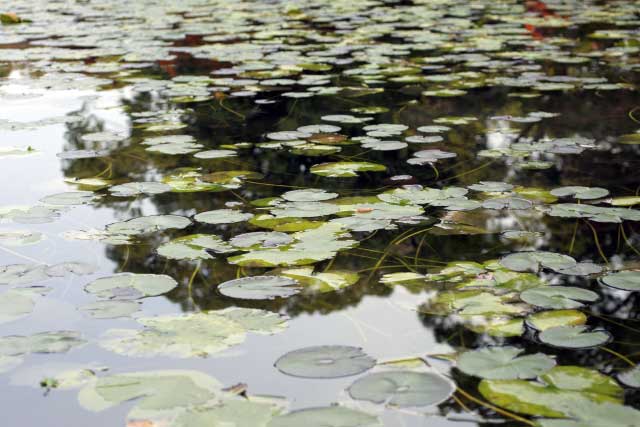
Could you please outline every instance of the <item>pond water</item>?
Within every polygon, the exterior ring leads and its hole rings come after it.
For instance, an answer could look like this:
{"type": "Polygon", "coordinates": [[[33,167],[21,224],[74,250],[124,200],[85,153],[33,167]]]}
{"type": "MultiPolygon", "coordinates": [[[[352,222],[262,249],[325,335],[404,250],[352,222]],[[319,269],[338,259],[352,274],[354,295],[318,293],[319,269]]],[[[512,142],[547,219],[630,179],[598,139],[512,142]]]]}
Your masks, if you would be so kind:
{"type": "Polygon", "coordinates": [[[558,427],[640,426],[640,208],[640,96],[640,4],[633,1],[325,1],[7,0],[0,5],[0,387],[3,426],[256,427],[486,426],[490,425],[558,427]]]}

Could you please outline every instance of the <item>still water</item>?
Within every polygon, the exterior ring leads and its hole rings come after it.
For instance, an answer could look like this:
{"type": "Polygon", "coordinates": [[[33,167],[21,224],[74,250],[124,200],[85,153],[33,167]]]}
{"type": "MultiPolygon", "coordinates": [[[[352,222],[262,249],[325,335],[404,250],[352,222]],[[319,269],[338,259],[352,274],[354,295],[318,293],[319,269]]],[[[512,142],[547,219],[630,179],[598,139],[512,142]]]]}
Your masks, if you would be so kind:
{"type": "Polygon", "coordinates": [[[640,426],[640,325],[638,295],[640,291],[640,99],[635,88],[640,80],[640,5],[633,1],[287,1],[229,2],[204,0],[80,1],[9,0],[0,5],[0,386],[3,426],[255,427],[491,426],[640,426]]]}

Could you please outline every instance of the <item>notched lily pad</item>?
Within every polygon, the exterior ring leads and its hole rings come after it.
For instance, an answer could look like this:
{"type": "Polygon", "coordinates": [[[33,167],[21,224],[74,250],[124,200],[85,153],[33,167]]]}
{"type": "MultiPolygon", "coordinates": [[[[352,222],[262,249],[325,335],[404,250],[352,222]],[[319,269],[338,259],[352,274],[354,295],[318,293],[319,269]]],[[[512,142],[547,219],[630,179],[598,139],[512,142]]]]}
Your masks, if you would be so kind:
{"type": "Polygon", "coordinates": [[[98,279],[86,285],[85,290],[101,298],[123,300],[130,300],[161,295],[170,291],[175,288],[178,284],[174,279],[166,275],[123,273],[98,279]]]}
{"type": "Polygon", "coordinates": [[[548,371],[556,365],[555,361],[550,357],[542,353],[520,356],[523,350],[515,347],[508,346],[504,347],[490,347],[478,350],[464,352],[458,359],[458,368],[464,373],[487,379],[525,379],[534,378],[548,371]]]}
{"type": "Polygon", "coordinates": [[[356,375],[371,369],[376,364],[376,360],[364,353],[361,348],[348,346],[332,345],[320,346],[309,347],[293,351],[286,354],[279,358],[275,363],[275,367],[283,373],[292,376],[306,378],[337,378],[356,375]]]}
{"type": "Polygon", "coordinates": [[[218,291],[223,295],[231,298],[253,300],[258,300],[280,298],[286,298],[299,293],[302,289],[296,280],[290,278],[279,276],[253,276],[233,280],[222,283],[218,287],[218,291]]]}

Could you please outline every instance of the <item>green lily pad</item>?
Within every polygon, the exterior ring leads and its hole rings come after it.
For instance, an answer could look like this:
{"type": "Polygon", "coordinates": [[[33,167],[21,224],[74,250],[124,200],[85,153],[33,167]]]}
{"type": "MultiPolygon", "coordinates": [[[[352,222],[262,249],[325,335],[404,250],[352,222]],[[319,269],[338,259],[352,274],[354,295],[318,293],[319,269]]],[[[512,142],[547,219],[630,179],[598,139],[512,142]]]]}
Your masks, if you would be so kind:
{"type": "Polygon", "coordinates": [[[502,182],[490,181],[481,181],[477,184],[474,184],[467,187],[468,188],[475,191],[486,192],[504,192],[512,190],[514,186],[510,184],[502,182]]]}
{"type": "Polygon", "coordinates": [[[455,385],[449,380],[439,374],[428,372],[398,371],[372,373],[354,382],[348,389],[348,393],[353,399],[399,407],[411,407],[436,405],[448,399],[455,390],[455,385]]]}
{"type": "Polygon", "coordinates": [[[98,279],[86,285],[85,290],[90,293],[102,298],[108,299],[129,300],[161,295],[174,289],[178,284],[174,279],[166,275],[146,274],[121,273],[115,275],[98,279]]]}
{"type": "Polygon", "coordinates": [[[519,356],[524,350],[513,347],[508,346],[504,347],[490,347],[478,350],[465,352],[458,359],[458,368],[464,373],[487,379],[525,379],[534,378],[548,371],[556,365],[555,361],[550,357],[541,353],[519,356]]]}
{"type": "Polygon", "coordinates": [[[271,229],[280,232],[295,232],[317,228],[323,225],[324,221],[319,221],[296,218],[276,218],[271,215],[258,215],[249,220],[250,224],[263,228],[271,229]]]}
{"type": "Polygon", "coordinates": [[[578,366],[556,366],[548,372],[541,376],[540,380],[549,385],[564,390],[572,390],[585,392],[605,395],[620,399],[623,397],[624,392],[621,386],[613,379],[592,369],[578,366]]]}
{"type": "Polygon", "coordinates": [[[274,248],[290,244],[294,239],[289,234],[273,231],[269,232],[253,232],[240,234],[230,239],[229,244],[234,247],[245,250],[256,249],[274,248]]]}
{"type": "Polygon", "coordinates": [[[278,274],[291,278],[295,280],[306,289],[316,292],[329,292],[345,288],[354,284],[358,281],[359,277],[357,273],[348,271],[333,270],[321,272],[314,272],[312,267],[300,267],[281,270],[278,274]]]}
{"type": "Polygon", "coordinates": [[[295,202],[307,202],[324,201],[334,199],[339,195],[336,193],[332,193],[322,189],[318,189],[308,188],[309,189],[295,190],[286,192],[281,195],[282,198],[288,201],[295,202]]]}
{"type": "Polygon", "coordinates": [[[237,156],[237,152],[233,150],[209,150],[205,151],[201,151],[194,154],[194,157],[200,159],[214,159],[234,157],[237,156]]]}
{"type": "Polygon", "coordinates": [[[228,258],[228,263],[237,264],[241,266],[262,267],[291,266],[312,264],[327,259],[333,258],[338,251],[349,249],[357,245],[356,241],[349,239],[350,234],[344,231],[341,225],[333,223],[324,223],[317,228],[297,232],[292,235],[294,242],[282,247],[252,250],[248,253],[228,258]]]}
{"type": "Polygon", "coordinates": [[[380,421],[376,416],[352,409],[339,406],[331,406],[327,407],[323,407],[304,409],[288,413],[274,418],[268,423],[267,427],[298,427],[302,426],[309,427],[381,427],[382,425],[380,421]]]}
{"type": "Polygon", "coordinates": [[[618,378],[620,382],[627,386],[635,388],[640,388],[640,366],[636,365],[635,367],[618,375],[618,378]]]}
{"type": "Polygon", "coordinates": [[[357,347],[334,345],[324,345],[305,348],[289,352],[278,359],[275,363],[275,367],[283,373],[292,376],[306,378],[337,378],[356,375],[371,369],[376,364],[375,360],[362,351],[362,349],[357,347]]]}
{"type": "Polygon", "coordinates": [[[608,286],[618,289],[629,291],[640,291],[640,271],[630,270],[622,271],[609,273],[600,278],[600,282],[608,286]]]}
{"type": "Polygon", "coordinates": [[[542,331],[551,328],[561,326],[571,326],[584,325],[587,320],[587,316],[582,312],[577,310],[573,310],[552,310],[535,313],[526,318],[527,324],[538,331],[542,331]]]}
{"type": "Polygon", "coordinates": [[[332,163],[325,163],[312,166],[310,170],[311,173],[322,176],[335,178],[350,177],[356,177],[359,172],[382,172],[386,171],[386,166],[369,162],[336,162],[332,163]]]}
{"type": "Polygon", "coordinates": [[[177,238],[158,247],[157,253],[165,258],[181,260],[190,260],[213,259],[214,257],[208,252],[221,253],[233,252],[234,250],[229,244],[225,242],[219,237],[215,235],[205,234],[194,234],[177,238]]]}
{"type": "Polygon", "coordinates": [[[46,273],[46,268],[44,265],[36,264],[12,264],[8,265],[0,266],[0,285],[19,285],[35,283],[48,279],[50,277],[46,273]]]}
{"type": "Polygon", "coordinates": [[[116,353],[136,357],[147,357],[164,356],[181,358],[196,357],[204,357],[224,350],[241,343],[245,340],[245,328],[239,323],[213,312],[207,313],[192,313],[180,315],[169,315],[154,317],[137,318],[137,321],[144,326],[144,330],[118,329],[109,329],[100,341],[101,346],[116,353]]]}
{"type": "Polygon", "coordinates": [[[252,218],[254,214],[247,213],[232,209],[219,209],[200,213],[194,216],[194,219],[199,222],[204,223],[217,225],[218,224],[226,224],[242,222],[246,221],[252,218]]]}
{"type": "Polygon", "coordinates": [[[586,200],[596,199],[600,198],[605,197],[609,194],[609,191],[603,188],[595,187],[571,186],[561,187],[551,190],[551,194],[557,197],[561,197],[572,196],[577,199],[586,200]]]}
{"type": "Polygon", "coordinates": [[[130,197],[142,194],[155,195],[171,191],[172,187],[166,184],[158,182],[132,182],[113,186],[109,188],[109,192],[113,195],[119,197],[130,197]]]}
{"type": "Polygon", "coordinates": [[[424,306],[419,307],[419,311],[438,315],[455,314],[467,316],[510,316],[524,314],[529,310],[528,306],[522,304],[514,303],[516,294],[497,294],[492,291],[474,290],[462,290],[458,291],[447,291],[438,293],[436,297],[424,306]]]}
{"type": "Polygon", "coordinates": [[[599,299],[598,293],[585,289],[573,287],[559,286],[546,286],[528,289],[521,293],[520,298],[527,303],[539,307],[555,309],[572,309],[582,307],[584,304],[580,301],[593,302],[599,299]]]}
{"type": "Polygon", "coordinates": [[[553,347],[566,348],[587,348],[596,347],[605,344],[611,340],[611,335],[605,331],[597,331],[589,332],[587,327],[582,325],[575,326],[564,326],[552,327],[541,331],[538,337],[540,341],[553,347]]]}
{"type": "Polygon", "coordinates": [[[572,257],[558,253],[539,251],[533,251],[531,252],[521,252],[510,254],[502,258],[499,262],[504,267],[514,271],[530,271],[537,272],[542,268],[548,268],[557,271],[574,267],[577,263],[572,257]]]}
{"type": "Polygon", "coordinates": [[[290,297],[298,293],[302,290],[297,281],[290,278],[279,276],[254,276],[236,279],[222,283],[218,287],[218,291],[223,295],[232,298],[241,299],[258,300],[290,297]]]}
{"type": "Polygon", "coordinates": [[[135,235],[163,231],[169,229],[183,229],[191,225],[191,220],[185,217],[174,215],[150,215],[152,216],[138,217],[125,221],[113,223],[106,226],[106,230],[110,233],[118,235],[135,235]]]}

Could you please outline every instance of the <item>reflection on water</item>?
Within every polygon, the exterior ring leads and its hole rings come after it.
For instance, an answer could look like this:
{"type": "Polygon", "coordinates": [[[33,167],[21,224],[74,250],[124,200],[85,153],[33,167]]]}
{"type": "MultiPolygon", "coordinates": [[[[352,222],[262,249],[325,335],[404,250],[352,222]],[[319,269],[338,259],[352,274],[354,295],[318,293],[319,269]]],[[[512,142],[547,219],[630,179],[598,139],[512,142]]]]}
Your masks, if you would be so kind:
{"type": "MultiPolygon", "coordinates": [[[[0,272],[0,336],[75,330],[87,343],[67,352],[51,349],[18,351],[17,343],[0,343],[0,382],[7,425],[121,425],[126,418],[130,427],[186,425],[177,413],[134,416],[131,402],[98,412],[88,412],[77,390],[114,375],[131,372],[192,369],[215,378],[224,385],[247,384],[249,396],[283,396],[292,410],[336,403],[378,416],[386,426],[488,425],[499,419],[518,426],[547,413],[518,408],[478,390],[479,378],[455,368],[456,353],[491,346],[513,346],[555,357],[556,365],[588,367],[614,378],[638,362],[638,279],[625,291],[602,283],[612,271],[637,271],[640,243],[634,202],[622,203],[619,198],[637,196],[639,187],[637,84],[638,6],[633,2],[376,2],[183,2],[34,2],[10,1],[0,12],[10,12],[0,34],[0,113],[2,189],[0,244],[2,264],[56,265],[75,261],[92,269],[29,277],[0,272]],[[355,400],[345,391],[357,377],[306,380],[282,374],[272,364],[287,352],[315,345],[358,346],[380,363],[373,370],[434,371],[451,378],[460,390],[437,405],[406,409],[355,400]],[[144,318],[225,310],[236,307],[286,315],[287,329],[277,333],[250,333],[218,353],[175,359],[157,350],[153,357],[100,346],[111,329],[141,330],[144,318]],[[109,299],[135,301],[133,313],[96,319],[82,307],[100,300],[84,287],[99,278],[123,272],[169,276],[178,283],[167,292],[148,293],[122,285],[109,299]],[[532,324],[534,312],[578,308],[590,331],[607,330],[612,340],[569,349],[545,344],[532,324]],[[237,299],[222,296],[216,286],[231,279],[265,275],[287,275],[301,282],[305,290],[287,298],[237,299]],[[593,274],[573,274],[545,265],[529,273],[490,261],[521,251],[547,251],[598,264],[593,274]],[[553,303],[523,303],[529,280],[537,286],[558,285],[594,290],[598,301],[573,306],[562,295],[553,303]],[[144,232],[112,232],[114,223],[153,215],[176,215],[189,218],[187,227],[152,226],[144,232]],[[225,250],[193,245],[166,256],[156,251],[174,239],[197,234],[215,235],[225,250]],[[295,243],[280,245],[267,240],[243,247],[231,239],[245,233],[276,230],[295,243]],[[387,169],[354,172],[342,163],[337,171],[353,177],[325,176],[313,166],[334,162],[369,162],[387,169]],[[232,208],[251,214],[241,221],[193,222],[195,213],[232,208]],[[68,389],[54,385],[56,373],[79,367],[92,370],[91,377],[68,389]],[[608,189],[604,196],[577,198],[552,195],[549,190],[571,186],[608,189]],[[122,198],[108,189],[120,183],[164,183],[159,191],[141,190],[122,198]],[[89,202],[42,203],[46,196],[87,190],[89,202]],[[293,199],[286,191],[322,188],[338,197],[293,199]],[[553,214],[558,205],[600,206],[600,213],[553,214]],[[423,357],[428,365],[393,367],[382,362],[423,357]],[[516,333],[489,328],[502,321],[517,322],[516,333]],[[446,270],[463,261],[477,262],[466,272],[446,270]],[[481,299],[463,304],[461,294],[480,291],[481,299]],[[341,282],[333,274],[357,274],[355,284],[341,282]],[[445,309],[427,308],[453,294],[445,309]],[[460,193],[427,193],[416,185],[460,193]],[[413,273],[412,280],[391,281],[401,273],[413,273]],[[304,233],[320,225],[322,232],[307,239],[304,233]],[[276,251],[275,262],[263,252],[276,251]]],[[[628,384],[613,403],[638,408],[638,391],[628,384]]],[[[582,395],[557,398],[568,406],[591,402],[582,395]]],[[[237,426],[266,425],[271,416],[259,421],[232,417],[237,426]]],[[[209,412],[200,425],[220,425],[209,412]]],[[[157,347],[171,346],[160,336],[157,347]]],[[[555,417],[576,418],[570,411],[555,417]]]]}

